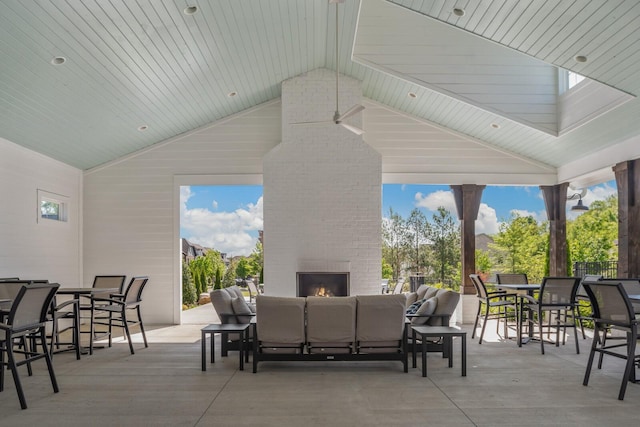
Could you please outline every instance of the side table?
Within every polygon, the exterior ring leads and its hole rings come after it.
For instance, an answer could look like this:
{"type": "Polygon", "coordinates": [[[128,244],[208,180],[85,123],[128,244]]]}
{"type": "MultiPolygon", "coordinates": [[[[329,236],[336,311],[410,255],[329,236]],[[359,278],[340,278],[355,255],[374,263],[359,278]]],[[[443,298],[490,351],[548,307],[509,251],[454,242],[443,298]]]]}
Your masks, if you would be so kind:
{"type": "Polygon", "coordinates": [[[211,324],[201,329],[201,355],[202,371],[206,371],[206,337],[209,333],[210,339],[211,363],[215,363],[215,354],[214,333],[239,333],[241,338],[239,353],[239,370],[244,370],[244,357],[245,347],[249,337],[249,323],[245,324],[211,324]]]}
{"type": "Polygon", "coordinates": [[[414,339],[416,334],[420,336],[422,343],[421,353],[422,361],[422,376],[427,377],[427,337],[443,337],[449,350],[448,356],[450,369],[453,365],[453,351],[452,338],[456,336],[461,337],[461,346],[462,376],[466,376],[466,332],[456,327],[442,326],[412,326],[412,332],[414,335],[414,339]]]}

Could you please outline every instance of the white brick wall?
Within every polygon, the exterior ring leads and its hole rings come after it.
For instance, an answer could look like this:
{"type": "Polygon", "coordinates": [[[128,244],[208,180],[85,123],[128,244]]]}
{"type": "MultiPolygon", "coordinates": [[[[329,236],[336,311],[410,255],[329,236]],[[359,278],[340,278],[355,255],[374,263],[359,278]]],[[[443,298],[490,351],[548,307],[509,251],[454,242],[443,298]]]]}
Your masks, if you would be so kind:
{"type": "MultiPolygon", "coordinates": [[[[265,291],[272,295],[294,296],[296,292],[296,272],[306,270],[310,264],[317,271],[335,271],[336,266],[349,267],[351,294],[371,294],[380,292],[381,262],[381,156],[358,136],[340,126],[330,123],[321,125],[291,126],[294,122],[331,120],[335,110],[335,73],[329,70],[319,69],[284,82],[282,86],[282,142],[266,155],[263,162],[264,180],[264,217],[265,291]]],[[[360,83],[353,79],[340,76],[340,112],[362,101],[360,83]]],[[[361,122],[361,113],[348,123],[359,126],[361,122]]]]}

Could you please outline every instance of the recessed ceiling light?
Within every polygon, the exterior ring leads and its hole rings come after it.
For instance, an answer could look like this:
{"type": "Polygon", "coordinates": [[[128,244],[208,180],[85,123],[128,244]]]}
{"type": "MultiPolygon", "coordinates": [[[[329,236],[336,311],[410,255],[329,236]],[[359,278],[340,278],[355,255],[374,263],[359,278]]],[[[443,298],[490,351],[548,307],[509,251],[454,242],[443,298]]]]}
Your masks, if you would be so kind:
{"type": "Polygon", "coordinates": [[[193,15],[198,11],[198,7],[196,6],[188,6],[183,10],[184,14],[189,15],[193,15]]]}
{"type": "Polygon", "coordinates": [[[587,57],[582,55],[575,56],[575,61],[578,62],[582,63],[587,62],[588,58],[587,57]]]}
{"type": "Polygon", "coordinates": [[[59,56],[52,58],[51,63],[54,65],[61,65],[65,63],[66,62],[66,58],[59,56]]]}
{"type": "Polygon", "coordinates": [[[413,98],[417,98],[417,97],[416,93],[412,92],[408,92],[408,97],[413,98]]]}
{"type": "Polygon", "coordinates": [[[232,91],[228,93],[227,96],[230,97],[234,97],[238,94],[237,93],[236,91],[232,91]]]}
{"type": "Polygon", "coordinates": [[[495,129],[499,129],[501,126],[499,124],[495,123],[491,123],[491,127],[495,129]]]}
{"type": "Polygon", "coordinates": [[[465,10],[461,8],[454,8],[453,11],[454,15],[461,17],[465,15],[465,10]]]}
{"type": "Polygon", "coordinates": [[[143,132],[147,130],[148,129],[148,125],[142,125],[138,127],[138,131],[143,132]]]}

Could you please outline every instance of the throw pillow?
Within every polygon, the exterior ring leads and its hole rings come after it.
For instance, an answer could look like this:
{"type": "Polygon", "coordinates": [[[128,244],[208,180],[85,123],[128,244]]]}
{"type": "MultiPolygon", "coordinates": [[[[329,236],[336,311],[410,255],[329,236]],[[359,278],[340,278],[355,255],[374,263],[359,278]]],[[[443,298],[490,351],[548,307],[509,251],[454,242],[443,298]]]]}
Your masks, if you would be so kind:
{"type": "Polygon", "coordinates": [[[235,298],[231,300],[233,310],[236,315],[243,315],[237,317],[237,321],[242,324],[246,323],[250,323],[251,319],[252,312],[251,308],[243,298],[235,298]]]}
{"type": "MultiPolygon", "coordinates": [[[[434,313],[436,309],[438,301],[437,297],[433,297],[426,300],[425,301],[414,314],[421,316],[426,316],[430,315],[434,313]]],[[[412,325],[422,325],[427,323],[427,321],[431,318],[427,317],[415,317],[411,319],[412,325]]]]}
{"type": "Polygon", "coordinates": [[[426,300],[422,299],[421,299],[410,305],[406,310],[406,314],[415,314],[426,300]]]}

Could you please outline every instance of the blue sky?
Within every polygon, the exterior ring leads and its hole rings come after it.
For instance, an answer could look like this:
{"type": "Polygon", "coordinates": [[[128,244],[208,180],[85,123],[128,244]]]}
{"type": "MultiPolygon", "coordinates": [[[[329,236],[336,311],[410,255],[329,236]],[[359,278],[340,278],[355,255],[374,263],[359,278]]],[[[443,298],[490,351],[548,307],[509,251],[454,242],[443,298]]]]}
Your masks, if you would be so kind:
{"type": "MultiPolygon", "coordinates": [[[[240,255],[249,255],[255,246],[258,236],[258,232],[263,226],[262,201],[262,186],[181,186],[181,236],[195,243],[221,251],[233,256],[240,255]]],[[[510,186],[487,186],[484,191],[476,225],[476,233],[495,234],[498,230],[499,223],[508,219],[514,212],[522,216],[531,215],[540,221],[546,220],[543,198],[538,187],[510,186]]],[[[413,208],[420,208],[429,218],[439,206],[443,206],[457,218],[453,196],[448,185],[385,184],[383,187],[382,216],[388,216],[390,206],[406,219],[413,208]]],[[[583,200],[586,205],[616,193],[615,180],[589,188],[583,200]]],[[[568,211],[568,218],[574,218],[577,213],[568,211]]],[[[568,201],[567,207],[572,206],[576,201],[568,201]]]]}

